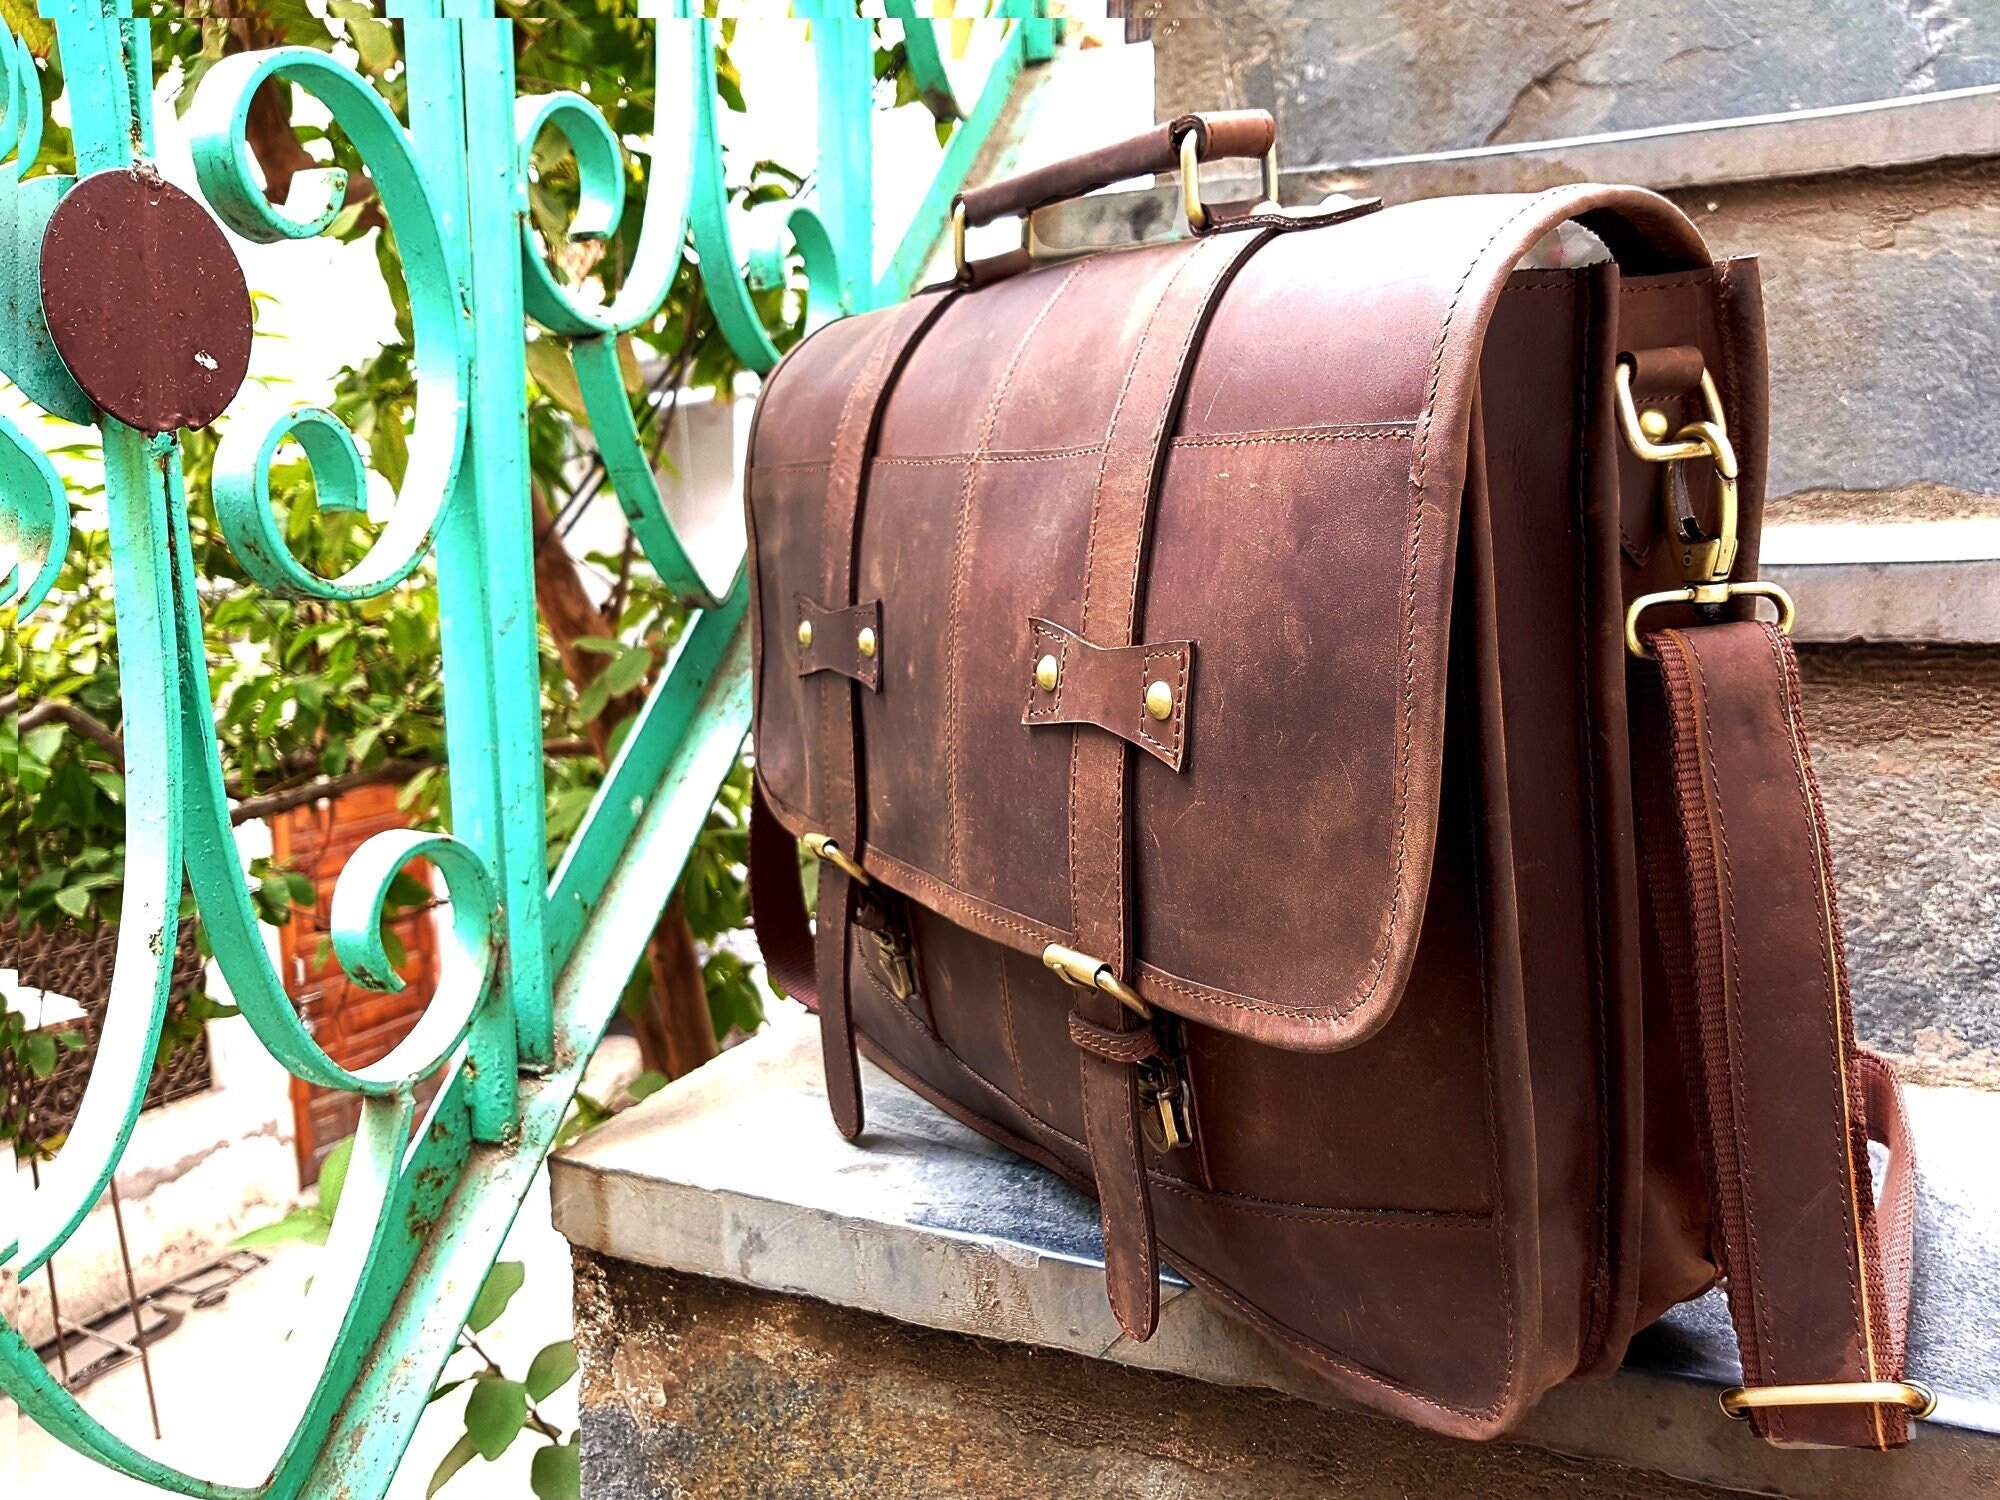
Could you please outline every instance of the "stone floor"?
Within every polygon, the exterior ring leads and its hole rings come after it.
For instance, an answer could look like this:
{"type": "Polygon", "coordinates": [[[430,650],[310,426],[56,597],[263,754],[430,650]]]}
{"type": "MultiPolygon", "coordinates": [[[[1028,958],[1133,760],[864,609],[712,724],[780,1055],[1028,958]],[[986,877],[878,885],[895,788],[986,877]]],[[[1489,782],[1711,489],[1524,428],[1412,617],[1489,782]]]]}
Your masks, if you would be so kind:
{"type": "Polygon", "coordinates": [[[1914,1089],[1911,1104],[1924,1169],[1911,1370],[1940,1389],[1939,1413],[1899,1455],[1777,1451],[1716,1412],[1715,1394],[1738,1378],[1726,1316],[1713,1298],[1685,1306],[1639,1341],[1617,1379],[1550,1392],[1509,1446],[1471,1447],[1343,1410],[1321,1384],[1177,1279],[1163,1285],[1160,1332],[1143,1346],[1122,1337],[1105,1304],[1096,1206],[1057,1178],[978,1137],[869,1066],[868,1128],[857,1144],[842,1142],[827,1118],[816,1032],[803,1018],[784,1022],[582,1141],[551,1166],[556,1224],[578,1248],[577,1334],[582,1357],[586,1493],[598,1500],[660,1495],[1113,1495],[1190,1497],[1257,1495],[1708,1495],[1722,1489],[1811,1500],[1945,1500],[2000,1492],[2000,1178],[1990,1148],[2000,1136],[2000,1094],[1968,1089],[1914,1089]]]}

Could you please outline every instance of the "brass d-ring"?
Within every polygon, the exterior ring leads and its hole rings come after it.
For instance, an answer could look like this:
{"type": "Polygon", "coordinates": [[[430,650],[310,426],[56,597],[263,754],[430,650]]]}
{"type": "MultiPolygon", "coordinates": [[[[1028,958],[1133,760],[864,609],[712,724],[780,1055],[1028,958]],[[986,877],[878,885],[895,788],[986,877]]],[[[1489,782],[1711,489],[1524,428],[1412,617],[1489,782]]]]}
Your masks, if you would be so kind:
{"type": "MultiPolygon", "coordinates": [[[[1198,175],[1201,141],[1201,128],[1192,126],[1181,135],[1179,143],[1181,188],[1184,208],[1190,231],[1198,235],[1210,227],[1212,217],[1202,200],[1198,175]]],[[[1278,205],[1280,181],[1275,141],[1263,158],[1263,203],[1275,209],[1278,205]]]]}
{"type": "Polygon", "coordinates": [[[1939,1400],[1931,1387],[1914,1380],[1888,1381],[1729,1388],[1720,1393],[1719,1403],[1724,1414],[1736,1420],[1746,1420],[1753,1410],[1788,1407],[1823,1407],[1845,1405],[1889,1405],[1901,1407],[1920,1421],[1933,1415],[1939,1400]]]}
{"type": "Polygon", "coordinates": [[[1691,587],[1642,595],[1627,609],[1624,635],[1628,653],[1641,659],[1654,660],[1654,653],[1646,647],[1637,630],[1641,615],[1655,606],[1678,603],[1719,604],[1732,597],[1747,596],[1771,599],[1779,609],[1778,626],[1782,633],[1790,636],[1796,621],[1796,606],[1788,592],[1780,585],[1769,581],[1752,580],[1743,582],[1691,587]]]}

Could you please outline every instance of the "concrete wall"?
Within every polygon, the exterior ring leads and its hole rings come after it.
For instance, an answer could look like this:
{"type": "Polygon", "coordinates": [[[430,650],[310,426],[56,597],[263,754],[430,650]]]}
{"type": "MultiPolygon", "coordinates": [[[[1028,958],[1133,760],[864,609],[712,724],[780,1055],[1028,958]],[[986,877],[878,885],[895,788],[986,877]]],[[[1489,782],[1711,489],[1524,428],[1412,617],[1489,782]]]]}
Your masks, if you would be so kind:
{"type": "Polygon", "coordinates": [[[778,1500],[948,1500],[1068,1500],[1074,1496],[1171,1497],[1175,1500],[1292,1500],[1478,1497],[1482,1500],[1722,1500],[1724,1490],[1522,1447],[1451,1442],[1405,1425],[1327,1409],[1268,1391],[1233,1389],[1022,1345],[923,1329],[828,1304],[576,1252],[576,1340],[582,1365],[583,1492],[594,1500],[655,1500],[664,1496],[763,1496],[778,1500]]]}
{"type": "Polygon", "coordinates": [[[1188,108],[1258,107],[1277,115],[1287,166],[1436,151],[1844,104],[2000,82],[2000,0],[1412,0],[1174,0],[1153,24],[1160,115],[1167,118],[1188,108]]]}
{"type": "MultiPolygon", "coordinates": [[[[1177,0],[1153,26],[1157,111],[1163,119],[1196,108],[1262,106],[1278,116],[1281,164],[1302,195],[1325,190],[1346,163],[1912,97],[2000,81],[2000,0],[1572,0],[1382,0],[1335,7],[1303,0],[1177,0]]],[[[1909,147],[1878,153],[1805,124],[1780,128],[1763,169],[1776,176],[1818,170],[1809,180],[1716,181],[1715,141],[1691,136],[1621,153],[1615,178],[1669,189],[1725,253],[1760,253],[1766,264],[1774,384],[1771,493],[1821,507],[1861,506],[1893,519],[1912,513],[2000,514],[2000,162],[1989,155],[1942,166],[1847,170],[1910,157],[1909,147]]],[[[1605,171],[1498,156],[1426,176],[1426,191],[1517,191],[1605,171]]],[[[1381,169],[1365,190],[1406,197],[1408,170],[1381,169]]],[[[1970,107],[2000,113],[2000,97],[1970,107]]]]}
{"type": "Polygon", "coordinates": [[[2000,514],[2000,159],[1802,179],[1670,191],[1721,254],[1757,254],[1763,268],[1771,349],[1772,453],[1769,493],[1777,501],[1774,520],[2000,514]]]}
{"type": "Polygon", "coordinates": [[[1927,1081],[2000,1086],[2000,653],[1988,649],[1851,646],[1801,648],[1807,718],[1833,842],[1859,1034],[1864,1042],[1896,1056],[1906,1074],[1927,1081]]]}

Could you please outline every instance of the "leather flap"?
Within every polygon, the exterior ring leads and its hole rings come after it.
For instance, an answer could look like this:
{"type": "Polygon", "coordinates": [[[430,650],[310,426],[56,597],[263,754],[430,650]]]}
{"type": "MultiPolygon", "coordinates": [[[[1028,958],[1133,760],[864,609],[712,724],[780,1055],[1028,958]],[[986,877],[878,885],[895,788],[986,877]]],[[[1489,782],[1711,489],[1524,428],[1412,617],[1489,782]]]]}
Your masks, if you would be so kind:
{"type": "MultiPolygon", "coordinates": [[[[1443,762],[1453,569],[1474,375],[1491,307],[1521,254],[1564,218],[1583,218],[1636,274],[1706,268],[1700,237],[1665,200],[1635,189],[1577,187],[1531,196],[1434,200],[1270,238],[1221,291],[1166,429],[1132,626],[1124,639],[1080,643],[1083,578],[1110,433],[1157,308],[1200,242],[1150,247],[1042,268],[960,296],[941,313],[884,399],[861,508],[852,597],[881,603],[880,692],[860,695],[861,861],[875,878],[957,923],[1030,954],[1076,937],[1070,822],[1071,750],[1081,737],[1115,732],[1132,744],[1120,876],[1130,887],[1132,986],[1159,1007],[1264,1042],[1311,1049],[1353,1045],[1384,1024],[1407,982],[1429,885],[1443,762]],[[1029,680],[1050,641],[1069,643],[1061,706],[1029,680]],[[1144,693],[1155,679],[1172,685],[1170,717],[1148,718],[1144,693]],[[1077,652],[1111,646],[1080,673],[1077,652]]],[[[849,690],[834,674],[799,675],[793,599],[816,589],[830,447],[847,392],[888,323],[875,314],[830,325],[799,346],[768,382],[753,431],[748,491],[759,651],[755,732],[760,775],[776,810],[796,834],[822,829],[824,776],[812,730],[823,692],[849,690]]]]}

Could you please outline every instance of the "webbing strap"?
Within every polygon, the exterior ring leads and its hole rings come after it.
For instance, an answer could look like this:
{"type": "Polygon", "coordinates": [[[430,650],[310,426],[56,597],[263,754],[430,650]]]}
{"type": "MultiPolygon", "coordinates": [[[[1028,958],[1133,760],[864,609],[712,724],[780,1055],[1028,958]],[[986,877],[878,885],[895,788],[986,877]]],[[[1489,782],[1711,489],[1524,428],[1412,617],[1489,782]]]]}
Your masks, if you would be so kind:
{"type": "MultiPolygon", "coordinates": [[[[1661,632],[1647,638],[1660,663],[1657,692],[1640,694],[1640,825],[1655,923],[1711,1191],[1714,1253],[1724,1275],[1747,1388],[1899,1381],[1903,1377],[1916,1175],[1895,1074],[1856,1043],[1825,818],[1803,727],[1798,669],[1789,641],[1771,625],[1747,622],[1661,632]],[[1877,1207],[1867,1148],[1871,1136],[1891,1148],[1891,1163],[1877,1207]]],[[[1760,1435],[1782,1444],[1890,1448],[1907,1442],[1909,1413],[1895,1404],[1769,1406],[1749,1413],[1760,1435]]]]}

